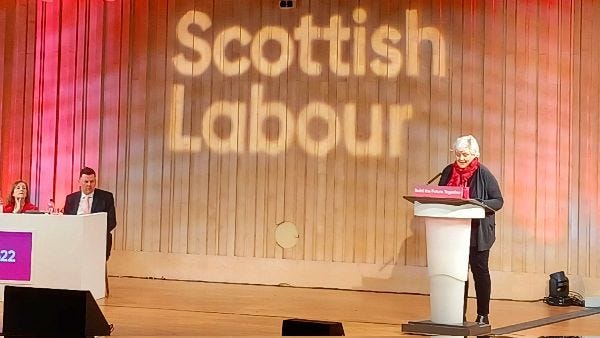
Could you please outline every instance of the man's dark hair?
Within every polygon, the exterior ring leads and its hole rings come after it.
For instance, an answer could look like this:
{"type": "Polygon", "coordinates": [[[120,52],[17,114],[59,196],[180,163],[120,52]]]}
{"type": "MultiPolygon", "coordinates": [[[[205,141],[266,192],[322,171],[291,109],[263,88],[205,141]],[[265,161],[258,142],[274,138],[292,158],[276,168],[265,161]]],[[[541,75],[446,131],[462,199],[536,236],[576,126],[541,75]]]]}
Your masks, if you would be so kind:
{"type": "Polygon", "coordinates": [[[87,167],[85,167],[80,170],[80,176],[78,177],[82,177],[84,175],[92,175],[96,176],[96,175],[95,171],[91,168],[87,167]]]}

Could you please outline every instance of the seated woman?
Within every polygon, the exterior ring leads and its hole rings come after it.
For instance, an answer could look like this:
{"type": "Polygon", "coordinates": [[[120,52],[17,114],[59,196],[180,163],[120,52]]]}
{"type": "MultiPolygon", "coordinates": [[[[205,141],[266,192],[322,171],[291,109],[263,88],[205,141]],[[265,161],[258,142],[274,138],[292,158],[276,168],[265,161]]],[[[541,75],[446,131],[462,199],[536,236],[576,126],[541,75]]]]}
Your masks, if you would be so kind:
{"type": "Polygon", "coordinates": [[[3,213],[21,213],[32,210],[39,210],[34,204],[30,203],[29,196],[29,189],[26,181],[19,180],[13,183],[11,191],[3,208],[3,213]]]}

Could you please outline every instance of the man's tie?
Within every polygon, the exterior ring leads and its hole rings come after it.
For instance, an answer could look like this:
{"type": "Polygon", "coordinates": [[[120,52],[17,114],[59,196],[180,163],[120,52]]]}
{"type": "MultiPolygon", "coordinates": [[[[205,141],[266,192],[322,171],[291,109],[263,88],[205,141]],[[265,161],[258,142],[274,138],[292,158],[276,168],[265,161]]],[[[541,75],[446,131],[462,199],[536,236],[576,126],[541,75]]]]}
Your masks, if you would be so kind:
{"type": "Polygon", "coordinates": [[[91,209],[90,196],[85,196],[85,201],[84,206],[85,210],[84,212],[85,214],[89,214],[91,213],[91,209]]]}

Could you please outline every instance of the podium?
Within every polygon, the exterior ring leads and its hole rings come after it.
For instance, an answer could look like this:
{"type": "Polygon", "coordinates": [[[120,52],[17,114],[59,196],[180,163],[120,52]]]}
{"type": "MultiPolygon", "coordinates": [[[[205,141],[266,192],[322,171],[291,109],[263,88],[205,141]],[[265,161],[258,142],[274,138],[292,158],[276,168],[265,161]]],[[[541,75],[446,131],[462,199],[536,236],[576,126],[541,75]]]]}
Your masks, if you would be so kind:
{"type": "Polygon", "coordinates": [[[485,218],[485,211],[488,207],[475,200],[456,198],[443,198],[404,196],[406,200],[414,203],[414,215],[425,219],[426,231],[428,275],[430,279],[430,298],[431,320],[419,321],[410,321],[402,326],[402,331],[408,333],[467,336],[487,334],[491,332],[491,325],[480,325],[473,322],[463,322],[464,290],[465,283],[468,278],[468,267],[471,225],[471,219],[485,218]]]}
{"type": "Polygon", "coordinates": [[[12,214],[0,213],[0,302],[4,297],[4,287],[8,285],[75,290],[89,290],[95,299],[105,297],[106,242],[107,220],[106,213],[82,215],[12,214]]]}

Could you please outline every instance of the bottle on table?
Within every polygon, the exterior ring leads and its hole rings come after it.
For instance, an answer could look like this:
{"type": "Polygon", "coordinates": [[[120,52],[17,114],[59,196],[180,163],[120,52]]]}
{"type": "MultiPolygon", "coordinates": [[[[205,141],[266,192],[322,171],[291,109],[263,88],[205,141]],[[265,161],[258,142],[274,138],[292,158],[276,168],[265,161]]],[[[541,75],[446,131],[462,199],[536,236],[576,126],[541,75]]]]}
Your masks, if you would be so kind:
{"type": "Polygon", "coordinates": [[[48,205],[48,212],[46,213],[50,214],[54,214],[55,212],[55,207],[54,200],[52,199],[50,199],[48,205]]]}

